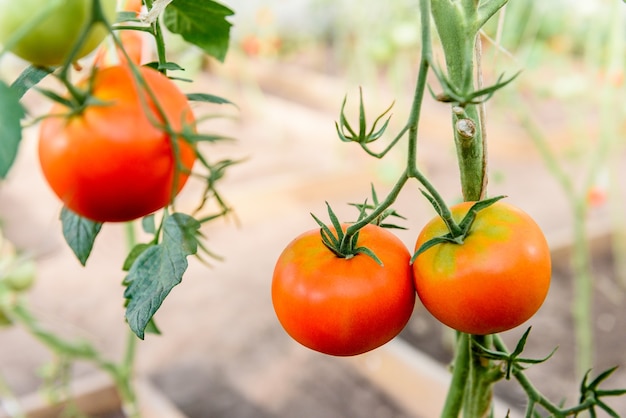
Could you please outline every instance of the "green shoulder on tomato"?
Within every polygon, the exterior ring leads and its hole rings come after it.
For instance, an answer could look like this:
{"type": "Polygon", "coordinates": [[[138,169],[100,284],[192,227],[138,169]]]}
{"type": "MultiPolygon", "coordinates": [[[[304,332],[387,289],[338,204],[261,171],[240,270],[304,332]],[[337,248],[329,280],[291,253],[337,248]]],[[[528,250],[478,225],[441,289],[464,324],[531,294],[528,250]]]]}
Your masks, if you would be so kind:
{"type": "MultiPolygon", "coordinates": [[[[499,201],[478,212],[469,232],[462,244],[440,243],[419,254],[412,265],[417,293],[425,308],[442,323],[459,331],[471,334],[483,335],[501,332],[517,327],[532,317],[542,305],[548,293],[551,277],[551,260],[549,247],[544,235],[537,223],[525,212],[509,204],[499,201]]],[[[417,240],[416,250],[431,239],[449,233],[441,217],[435,217],[422,230],[417,240]]],[[[459,223],[474,202],[465,202],[451,208],[453,218],[459,223]]]]}

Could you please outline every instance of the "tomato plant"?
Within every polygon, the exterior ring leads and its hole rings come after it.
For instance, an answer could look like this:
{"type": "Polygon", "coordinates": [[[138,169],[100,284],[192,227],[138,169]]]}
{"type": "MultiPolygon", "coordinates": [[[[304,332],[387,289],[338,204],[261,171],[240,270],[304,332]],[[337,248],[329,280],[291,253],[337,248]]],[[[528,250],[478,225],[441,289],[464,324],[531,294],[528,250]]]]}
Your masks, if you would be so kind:
{"type": "Polygon", "coordinates": [[[98,101],[77,112],[71,112],[62,104],[56,104],[41,125],[39,144],[39,157],[43,173],[50,186],[69,209],[82,216],[99,222],[132,220],[151,213],[167,205],[185,183],[195,159],[195,149],[180,136],[184,132],[190,135],[194,130],[194,116],[185,96],[169,79],[157,71],[147,67],[141,67],[141,73],[157,101],[159,108],[142,87],[138,87],[130,69],[125,66],[114,66],[97,71],[80,85],[84,87],[90,86],[92,97],[98,101]],[[166,132],[162,124],[164,115],[174,132],[166,132]],[[177,158],[183,164],[177,168],[177,158]],[[175,141],[171,140],[173,135],[178,135],[175,141]]]}
{"type": "MultiPolygon", "coordinates": [[[[540,308],[549,290],[551,274],[551,262],[549,248],[541,229],[528,214],[507,203],[498,202],[478,212],[463,243],[441,242],[418,255],[413,264],[416,288],[419,298],[430,313],[443,323],[459,331],[471,334],[485,335],[509,330],[525,322],[540,308]]],[[[441,217],[437,216],[423,228],[417,240],[416,250],[429,240],[444,235],[449,231],[441,217]]],[[[465,202],[451,207],[453,217],[459,222],[472,206],[472,202],[465,202]]]]}
{"type": "MultiPolygon", "coordinates": [[[[93,0],[24,0],[20,1],[8,0],[0,0],[0,45],[8,42],[20,29],[29,28],[28,32],[18,38],[15,44],[11,47],[11,51],[20,57],[34,64],[42,66],[53,66],[62,64],[69,55],[84,31],[88,26],[92,16],[93,0]]],[[[108,34],[107,28],[102,24],[92,27],[88,35],[84,40],[77,54],[74,58],[78,59],[92,52],[108,34]]],[[[102,0],[100,3],[108,21],[115,22],[116,0],[102,0]]]]}
{"type": "Polygon", "coordinates": [[[367,247],[377,255],[382,265],[364,253],[344,258],[338,256],[323,244],[319,229],[308,231],[294,239],[284,250],[278,260],[274,271],[271,291],[274,308],[279,321],[290,336],[305,346],[323,353],[340,356],[349,356],[363,353],[378,347],[392,339],[404,328],[412,313],[416,297],[409,263],[410,255],[405,245],[392,233],[378,226],[369,224],[359,231],[357,246],[367,247]]]}

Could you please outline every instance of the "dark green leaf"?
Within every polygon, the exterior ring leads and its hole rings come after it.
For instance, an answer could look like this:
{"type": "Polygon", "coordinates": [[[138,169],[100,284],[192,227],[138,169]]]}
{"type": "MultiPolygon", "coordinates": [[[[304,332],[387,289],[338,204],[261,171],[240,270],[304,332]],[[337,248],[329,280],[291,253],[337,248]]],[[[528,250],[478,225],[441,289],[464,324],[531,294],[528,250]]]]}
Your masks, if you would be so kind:
{"type": "Polygon", "coordinates": [[[187,257],[196,253],[198,246],[197,237],[199,233],[200,223],[190,216],[183,214],[175,213],[165,219],[163,227],[163,238],[160,244],[150,246],[138,256],[132,265],[124,282],[127,286],[124,296],[128,299],[126,311],[126,318],[131,329],[139,338],[143,339],[146,328],[165,299],[172,289],[182,281],[182,277],[188,266],[187,257]]]}
{"type": "Polygon", "coordinates": [[[184,68],[174,62],[159,63],[158,61],[154,61],[144,64],[144,66],[152,68],[159,71],[165,70],[168,71],[184,71],[184,68]]]}
{"type": "Polygon", "coordinates": [[[92,221],[76,214],[63,206],[60,217],[62,224],[63,235],[67,243],[83,266],[85,265],[93,247],[96,238],[102,227],[102,223],[92,221]]]}
{"type": "Polygon", "coordinates": [[[33,66],[31,65],[25,69],[11,85],[11,89],[15,91],[18,97],[21,98],[28,90],[36,85],[44,78],[48,75],[52,73],[51,69],[33,66]]]}
{"type": "Polygon", "coordinates": [[[176,0],[168,5],[163,14],[163,22],[169,31],[179,34],[188,42],[198,46],[208,54],[223,62],[228,49],[231,23],[225,19],[235,13],[230,9],[211,0],[176,0]]]}
{"type": "Polygon", "coordinates": [[[228,104],[235,105],[234,103],[224,98],[214,95],[202,93],[192,93],[187,95],[188,100],[193,101],[203,102],[217,104],[228,104]]]}
{"type": "Polygon", "coordinates": [[[157,244],[153,243],[141,243],[134,246],[129,253],[126,258],[123,265],[123,271],[129,271],[132,266],[137,258],[145,251],[152,246],[157,244]]]}
{"type": "Polygon", "coordinates": [[[24,109],[19,101],[20,98],[18,94],[2,81],[0,81],[0,178],[4,179],[8,173],[15,160],[22,137],[21,120],[25,115],[24,109]]]}

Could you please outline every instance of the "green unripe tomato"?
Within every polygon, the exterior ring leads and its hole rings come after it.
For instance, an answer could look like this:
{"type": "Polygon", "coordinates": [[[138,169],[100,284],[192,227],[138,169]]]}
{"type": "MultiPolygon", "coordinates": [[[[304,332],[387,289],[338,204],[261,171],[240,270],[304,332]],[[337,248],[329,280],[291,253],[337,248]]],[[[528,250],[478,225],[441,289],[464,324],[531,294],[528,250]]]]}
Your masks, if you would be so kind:
{"type": "MultiPolygon", "coordinates": [[[[20,38],[17,43],[11,50],[16,55],[36,65],[45,66],[54,66],[62,64],[71,52],[85,26],[89,23],[92,11],[93,0],[0,0],[0,44],[6,43],[15,32],[36,20],[38,23],[25,36],[20,38]],[[48,7],[48,13],[39,19],[40,15],[48,7]]],[[[92,28],[76,59],[83,57],[95,49],[107,35],[107,29],[102,25],[98,25],[92,28]]],[[[100,0],[102,7],[107,19],[111,23],[115,21],[116,13],[116,0],[100,0]]]]}
{"type": "Polygon", "coordinates": [[[14,265],[9,271],[8,270],[2,280],[5,284],[7,288],[15,292],[22,292],[28,290],[34,283],[36,275],[36,266],[34,260],[25,260],[14,265]]]}

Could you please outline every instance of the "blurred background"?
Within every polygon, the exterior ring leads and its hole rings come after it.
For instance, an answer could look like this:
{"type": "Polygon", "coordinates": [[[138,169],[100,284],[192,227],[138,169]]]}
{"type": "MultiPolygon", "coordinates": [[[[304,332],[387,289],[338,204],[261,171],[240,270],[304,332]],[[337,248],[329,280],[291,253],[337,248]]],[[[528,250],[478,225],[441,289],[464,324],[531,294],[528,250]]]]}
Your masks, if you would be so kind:
{"type": "MultiPolygon", "coordinates": [[[[206,146],[209,159],[232,158],[243,161],[229,170],[219,189],[235,214],[202,227],[209,249],[223,258],[207,265],[193,259],[181,285],[175,288],[155,317],[163,335],[148,335],[137,350],[138,375],[148,378],[189,417],[435,417],[445,394],[451,335],[419,306],[402,336],[383,348],[357,358],[332,358],[304,349],[286,335],[275,318],[269,295],[274,262],[289,240],[315,226],[311,213],[325,219],[327,201],[344,221],[354,220],[359,213],[347,203],[363,202],[373,185],[383,197],[404,169],[403,143],[381,161],[367,156],[357,145],[340,142],[334,129],[343,99],[347,97],[346,113],[356,121],[359,87],[363,89],[366,112],[372,119],[395,101],[388,132],[397,132],[406,122],[415,82],[420,50],[419,0],[393,0],[368,4],[354,0],[230,0],[223,3],[234,10],[230,52],[224,64],[212,60],[172,36],[167,37],[173,60],[180,63],[194,82],[181,88],[225,97],[237,106],[198,105],[196,111],[209,116],[200,128],[235,139],[206,146]]],[[[553,360],[528,372],[546,394],[575,400],[577,387],[575,372],[580,353],[573,316],[581,283],[592,283],[593,371],[626,363],[623,335],[626,330],[626,233],[624,61],[626,57],[626,5],[618,0],[511,1],[481,33],[484,85],[521,71],[519,77],[486,105],[489,160],[489,195],[506,194],[509,201],[531,214],[545,231],[555,256],[553,286],[543,309],[526,325],[503,335],[511,345],[532,324],[527,356],[543,357],[559,345],[553,360]]],[[[87,338],[109,357],[120,359],[128,330],[123,318],[124,229],[115,223],[103,227],[87,266],[83,269],[63,241],[58,215],[61,206],[43,180],[36,159],[37,127],[28,127],[16,166],[0,187],[0,217],[6,237],[37,260],[37,282],[26,297],[43,325],[68,338],[87,338]]],[[[426,97],[419,134],[418,159],[421,168],[451,204],[461,198],[448,106],[426,97]]],[[[20,327],[0,328],[0,386],[19,396],[34,391],[58,361],[20,327]]],[[[411,249],[422,225],[435,214],[413,183],[402,192],[395,207],[407,219],[398,235],[411,249]]],[[[179,210],[194,210],[201,185],[191,182],[180,195],[179,210]]],[[[498,393],[504,405],[522,410],[520,392],[506,383],[498,393]]],[[[0,64],[1,77],[12,80],[24,64],[7,59],[0,64]]],[[[48,105],[31,93],[25,99],[34,113],[43,113],[48,105]]],[[[91,365],[79,363],[70,372],[75,377],[94,372],[91,365]]],[[[616,399],[617,411],[626,414],[626,402],[616,399]]],[[[435,92],[441,90],[434,78],[430,85],[435,92]]],[[[435,57],[443,64],[443,55],[435,48],[435,57]]]]}

